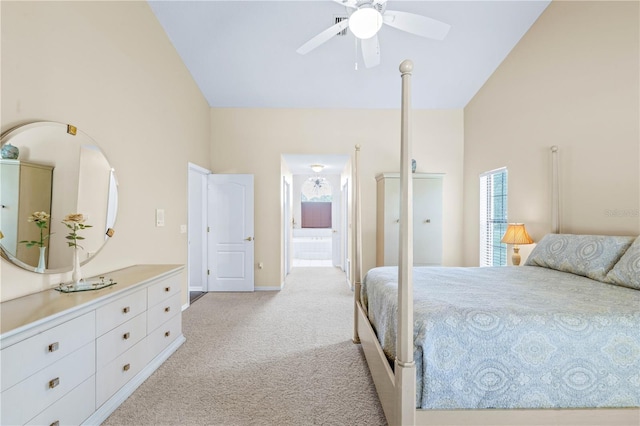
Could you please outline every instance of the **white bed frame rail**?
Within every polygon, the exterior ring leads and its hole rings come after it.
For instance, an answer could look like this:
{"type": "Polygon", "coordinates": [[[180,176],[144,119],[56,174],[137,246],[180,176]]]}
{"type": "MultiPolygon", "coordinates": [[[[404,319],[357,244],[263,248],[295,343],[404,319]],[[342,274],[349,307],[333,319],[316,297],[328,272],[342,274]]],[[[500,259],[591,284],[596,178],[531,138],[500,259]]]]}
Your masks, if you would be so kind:
{"type": "MultiPolygon", "coordinates": [[[[640,426],[640,408],[608,409],[534,409],[424,410],[415,408],[416,394],[416,374],[413,356],[413,262],[412,201],[410,101],[412,62],[406,59],[400,66],[402,85],[401,139],[401,201],[398,307],[398,329],[396,346],[397,350],[394,369],[392,370],[360,301],[362,278],[362,262],[360,172],[360,145],[356,145],[354,172],[354,245],[355,259],[354,282],[354,343],[361,343],[386,419],[390,425],[474,425],[501,426],[527,425],[531,426],[552,425],[597,426],[611,425],[640,426]]],[[[557,233],[561,231],[560,214],[560,192],[558,166],[558,149],[555,145],[552,150],[552,232],[557,233]]]]}

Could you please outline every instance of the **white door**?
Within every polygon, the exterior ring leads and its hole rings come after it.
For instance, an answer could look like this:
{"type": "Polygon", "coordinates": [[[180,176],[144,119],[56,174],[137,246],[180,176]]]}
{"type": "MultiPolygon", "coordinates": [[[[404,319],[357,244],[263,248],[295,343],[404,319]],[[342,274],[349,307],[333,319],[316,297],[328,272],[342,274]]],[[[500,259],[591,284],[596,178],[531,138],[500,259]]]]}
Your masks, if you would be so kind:
{"type": "Polygon", "coordinates": [[[342,242],[342,257],[343,261],[342,268],[345,273],[348,280],[350,280],[349,261],[348,242],[349,242],[348,237],[348,225],[349,221],[348,206],[349,195],[348,190],[348,180],[344,185],[342,189],[342,214],[341,218],[342,242]]]}
{"type": "Polygon", "coordinates": [[[341,267],[341,249],[340,245],[341,239],[341,221],[340,219],[342,211],[340,206],[341,202],[341,197],[339,197],[337,189],[340,185],[336,185],[332,188],[337,188],[333,191],[332,206],[331,205],[332,213],[332,263],[334,267],[341,267]]]}
{"type": "Polygon", "coordinates": [[[431,178],[427,179],[413,179],[413,186],[414,191],[413,206],[414,223],[413,228],[413,241],[414,265],[419,266],[438,266],[442,264],[442,243],[443,221],[442,205],[443,193],[443,182],[441,178],[431,178]]]}
{"type": "Polygon", "coordinates": [[[254,176],[241,174],[211,174],[208,179],[208,215],[209,231],[208,235],[209,247],[209,268],[208,291],[254,291],[254,176]]]}
{"type": "Polygon", "coordinates": [[[283,219],[284,241],[283,245],[284,272],[285,278],[290,272],[290,255],[291,233],[292,224],[291,219],[291,192],[289,183],[288,183],[283,176],[283,184],[284,206],[283,219]]]}

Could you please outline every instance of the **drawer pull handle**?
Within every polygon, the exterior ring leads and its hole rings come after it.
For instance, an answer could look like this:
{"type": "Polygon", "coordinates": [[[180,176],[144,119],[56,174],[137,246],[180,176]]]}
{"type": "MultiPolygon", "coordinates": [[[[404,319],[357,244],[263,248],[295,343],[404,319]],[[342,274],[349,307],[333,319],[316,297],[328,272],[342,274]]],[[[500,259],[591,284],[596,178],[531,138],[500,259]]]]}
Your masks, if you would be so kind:
{"type": "Polygon", "coordinates": [[[166,331],[164,334],[165,337],[169,337],[170,335],[170,331],[166,331]]]}
{"type": "Polygon", "coordinates": [[[124,307],[123,310],[122,310],[124,314],[126,314],[130,312],[130,307],[128,306],[126,307],[124,307]]]}
{"type": "Polygon", "coordinates": [[[52,426],[59,426],[60,424],[61,423],[57,420],[53,422],[49,425],[52,426]]]}
{"type": "Polygon", "coordinates": [[[165,287],[165,292],[170,292],[171,287],[165,287]]]}
{"type": "Polygon", "coordinates": [[[127,332],[123,334],[123,339],[126,340],[130,338],[130,334],[131,333],[127,332]]]}
{"type": "Polygon", "coordinates": [[[56,378],[51,380],[50,380],[48,384],[49,388],[52,389],[58,386],[60,382],[59,377],[56,378]]]}
{"type": "Polygon", "coordinates": [[[130,368],[130,364],[128,363],[123,366],[123,371],[128,371],[130,368]]]}
{"type": "Polygon", "coordinates": [[[170,311],[170,307],[168,306],[164,308],[165,313],[166,312],[169,312],[170,311]]]}
{"type": "Polygon", "coordinates": [[[54,352],[58,350],[59,348],[59,342],[55,342],[49,345],[48,346],[48,352],[54,352]]]}

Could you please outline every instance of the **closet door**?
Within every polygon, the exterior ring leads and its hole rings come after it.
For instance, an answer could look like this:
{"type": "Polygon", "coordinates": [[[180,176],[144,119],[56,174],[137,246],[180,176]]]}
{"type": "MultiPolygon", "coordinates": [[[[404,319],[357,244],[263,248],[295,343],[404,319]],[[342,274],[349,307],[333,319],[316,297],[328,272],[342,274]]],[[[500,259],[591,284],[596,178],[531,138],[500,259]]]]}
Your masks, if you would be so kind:
{"type": "Polygon", "coordinates": [[[413,180],[414,202],[413,208],[414,222],[413,232],[414,238],[414,265],[419,266],[437,266],[442,264],[442,186],[442,178],[416,178],[413,180]]]}
{"type": "MultiPolygon", "coordinates": [[[[442,264],[442,200],[443,190],[441,174],[415,173],[413,177],[413,208],[414,262],[414,266],[436,266],[442,264]]],[[[377,235],[376,266],[394,266],[398,264],[400,203],[400,181],[398,173],[384,173],[377,176],[377,235]]]]}

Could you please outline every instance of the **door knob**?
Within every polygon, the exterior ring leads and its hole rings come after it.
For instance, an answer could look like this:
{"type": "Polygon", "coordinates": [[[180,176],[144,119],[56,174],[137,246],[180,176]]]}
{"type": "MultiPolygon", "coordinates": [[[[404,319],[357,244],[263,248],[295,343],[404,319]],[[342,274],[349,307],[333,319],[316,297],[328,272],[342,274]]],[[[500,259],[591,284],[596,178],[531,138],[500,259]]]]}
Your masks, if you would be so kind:
{"type": "Polygon", "coordinates": [[[244,239],[247,241],[251,241],[254,239],[252,237],[248,237],[244,239]]]}

